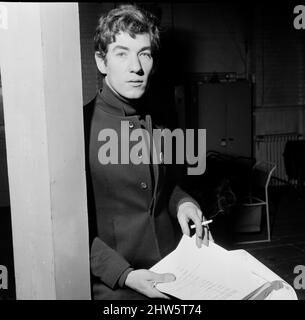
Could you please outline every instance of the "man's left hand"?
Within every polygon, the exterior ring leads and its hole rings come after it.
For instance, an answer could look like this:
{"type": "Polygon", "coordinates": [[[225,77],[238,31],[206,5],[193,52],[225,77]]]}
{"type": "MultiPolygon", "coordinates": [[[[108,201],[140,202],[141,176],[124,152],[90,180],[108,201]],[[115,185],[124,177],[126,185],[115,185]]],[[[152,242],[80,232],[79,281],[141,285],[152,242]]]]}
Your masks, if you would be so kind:
{"type": "Polygon", "coordinates": [[[201,223],[206,220],[201,211],[194,203],[190,202],[184,202],[179,206],[177,215],[178,221],[182,230],[183,234],[190,236],[190,232],[189,223],[191,221],[193,222],[196,228],[196,244],[199,249],[201,247],[202,243],[207,246],[209,245],[209,241],[214,241],[208,227],[203,227],[201,223]]]}

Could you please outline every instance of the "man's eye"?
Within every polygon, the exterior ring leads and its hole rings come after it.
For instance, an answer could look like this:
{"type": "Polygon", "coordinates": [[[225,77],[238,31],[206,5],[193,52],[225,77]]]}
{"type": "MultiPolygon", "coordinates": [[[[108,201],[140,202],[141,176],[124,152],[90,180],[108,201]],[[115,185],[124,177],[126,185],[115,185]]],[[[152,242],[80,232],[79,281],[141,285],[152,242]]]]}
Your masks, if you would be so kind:
{"type": "Polygon", "coordinates": [[[147,58],[151,58],[151,53],[147,52],[143,52],[142,54],[141,52],[141,55],[147,58]]]}
{"type": "Polygon", "coordinates": [[[126,56],[126,52],[120,52],[116,54],[118,55],[116,56],[122,57],[126,56]]]}

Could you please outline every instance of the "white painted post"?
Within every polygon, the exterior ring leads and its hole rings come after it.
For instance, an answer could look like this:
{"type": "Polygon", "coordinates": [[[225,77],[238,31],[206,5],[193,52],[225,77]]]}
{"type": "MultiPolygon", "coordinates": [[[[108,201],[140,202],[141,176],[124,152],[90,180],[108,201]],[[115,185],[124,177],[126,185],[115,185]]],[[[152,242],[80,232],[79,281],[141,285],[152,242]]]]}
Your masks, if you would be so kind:
{"type": "Polygon", "coordinates": [[[89,257],[84,155],[80,45],[78,3],[2,3],[0,9],[6,9],[5,28],[0,27],[0,65],[2,77],[7,154],[13,236],[16,289],[17,299],[90,299],[89,257]]]}

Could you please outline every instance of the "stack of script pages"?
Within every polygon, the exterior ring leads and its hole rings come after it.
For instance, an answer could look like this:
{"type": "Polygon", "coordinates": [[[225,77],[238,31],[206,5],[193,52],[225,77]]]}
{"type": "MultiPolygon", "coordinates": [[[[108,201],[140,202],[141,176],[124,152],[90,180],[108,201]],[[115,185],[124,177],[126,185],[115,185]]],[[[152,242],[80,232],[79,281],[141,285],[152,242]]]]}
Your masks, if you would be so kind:
{"type": "Polygon", "coordinates": [[[294,290],[291,286],[245,250],[237,250],[229,251],[221,247],[214,243],[210,242],[208,246],[196,247],[194,238],[183,235],[181,240],[176,249],[151,268],[150,270],[157,273],[171,273],[176,276],[176,280],[172,282],[162,283],[158,283],[156,288],[164,293],[182,300],[270,300],[298,300],[294,290]]]}

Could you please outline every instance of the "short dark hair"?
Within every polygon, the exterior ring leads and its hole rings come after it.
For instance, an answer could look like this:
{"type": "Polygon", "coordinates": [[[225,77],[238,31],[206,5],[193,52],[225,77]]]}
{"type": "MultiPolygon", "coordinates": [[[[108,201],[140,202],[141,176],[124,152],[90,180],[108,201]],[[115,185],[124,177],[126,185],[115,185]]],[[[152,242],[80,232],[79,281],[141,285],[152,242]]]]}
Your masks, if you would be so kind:
{"type": "Polygon", "coordinates": [[[127,32],[133,39],[138,34],[148,33],[151,39],[152,53],[154,55],[158,52],[160,45],[160,40],[159,21],[153,14],[135,5],[122,5],[117,8],[113,9],[106,14],[100,17],[94,36],[94,47],[96,52],[98,52],[103,59],[105,58],[107,53],[109,44],[115,41],[115,36],[120,32],[127,32]]]}

